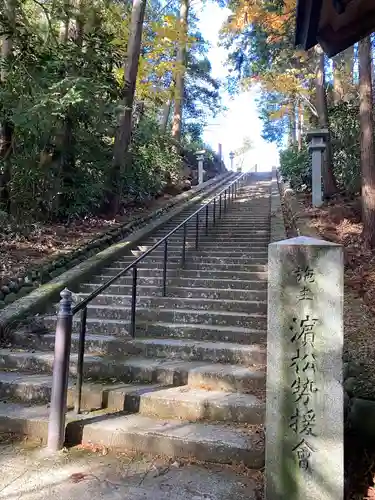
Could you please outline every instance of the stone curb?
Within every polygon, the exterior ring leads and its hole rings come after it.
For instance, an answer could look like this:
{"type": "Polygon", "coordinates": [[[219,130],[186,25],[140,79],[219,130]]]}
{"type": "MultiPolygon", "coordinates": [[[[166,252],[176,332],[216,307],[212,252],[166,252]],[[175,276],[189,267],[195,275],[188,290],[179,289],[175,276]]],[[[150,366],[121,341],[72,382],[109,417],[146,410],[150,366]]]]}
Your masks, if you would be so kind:
{"type": "MultiPolygon", "coordinates": [[[[176,197],[170,211],[160,216],[160,209],[152,214],[150,222],[133,233],[126,236],[126,240],[114,244],[60,275],[54,279],[34,290],[26,296],[19,299],[0,311],[0,336],[5,329],[10,327],[29,314],[40,312],[50,303],[59,299],[59,294],[63,288],[72,286],[101,268],[106,266],[126,251],[133,248],[138,243],[187,208],[199,202],[219,187],[235,177],[235,173],[225,174],[212,179],[188,192],[182,193],[176,197]],[[177,207],[173,206],[178,203],[177,207]]],[[[127,227],[123,227],[124,233],[127,227]]],[[[134,222],[128,225],[133,226],[134,222]]]]}
{"type": "Polygon", "coordinates": [[[306,236],[318,239],[323,239],[310,222],[309,218],[305,216],[304,208],[297,198],[294,190],[290,188],[289,183],[282,180],[278,172],[276,172],[278,188],[284,209],[284,227],[286,227],[287,222],[290,226],[291,232],[296,236],[306,236]]]}
{"type": "MultiPolygon", "coordinates": [[[[356,380],[361,371],[361,363],[356,361],[350,361],[346,359],[344,354],[343,365],[344,410],[345,423],[347,427],[353,430],[365,439],[375,441],[375,401],[356,397],[355,392],[356,380]]],[[[320,235],[303,214],[303,208],[292,189],[278,177],[278,181],[279,189],[283,199],[284,209],[295,231],[298,236],[307,236],[319,239],[323,239],[320,235]]]]}

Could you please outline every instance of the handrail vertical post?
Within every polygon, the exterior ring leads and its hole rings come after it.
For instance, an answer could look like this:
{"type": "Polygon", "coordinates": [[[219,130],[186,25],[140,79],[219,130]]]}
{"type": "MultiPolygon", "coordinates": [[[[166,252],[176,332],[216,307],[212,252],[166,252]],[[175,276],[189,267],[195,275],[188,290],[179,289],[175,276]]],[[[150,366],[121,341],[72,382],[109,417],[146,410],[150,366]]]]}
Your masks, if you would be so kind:
{"type": "Polygon", "coordinates": [[[138,272],[137,273],[137,268],[136,264],[133,268],[132,273],[132,289],[131,310],[131,318],[130,333],[133,338],[135,338],[136,322],[136,311],[137,289],[137,278],[138,272]]]}
{"type": "Polygon", "coordinates": [[[65,420],[67,401],[67,394],[72,328],[72,321],[73,317],[72,310],[72,294],[68,289],[64,289],[60,294],[61,298],[56,327],[53,372],[51,401],[48,428],[48,439],[47,446],[50,451],[57,451],[63,448],[65,437],[65,420]]]}
{"type": "Polygon", "coordinates": [[[199,213],[197,213],[196,216],[196,223],[195,240],[195,249],[198,250],[199,242],[199,213]]]}
{"type": "Polygon", "coordinates": [[[185,265],[186,257],[186,245],[187,229],[186,222],[183,226],[183,240],[182,257],[182,267],[186,266],[185,265]]]}
{"type": "Polygon", "coordinates": [[[214,198],[213,203],[213,226],[215,226],[216,222],[216,198],[214,198]]]}
{"type": "Polygon", "coordinates": [[[224,194],[224,212],[226,212],[227,208],[227,189],[225,189],[224,194]]]}
{"type": "Polygon", "coordinates": [[[219,218],[221,218],[222,208],[222,196],[220,193],[219,200],[219,218]]]}
{"type": "Polygon", "coordinates": [[[205,222],[205,232],[206,236],[208,235],[209,219],[209,204],[206,205],[205,222]]]}
{"type": "Polygon", "coordinates": [[[76,394],[74,410],[78,415],[81,410],[82,389],[83,381],[83,370],[84,358],[85,342],[87,319],[87,307],[84,307],[81,312],[81,317],[80,330],[78,350],[77,373],[76,390],[76,394]]]}
{"type": "Polygon", "coordinates": [[[167,296],[166,295],[166,287],[167,269],[168,249],[168,240],[166,239],[164,243],[164,249],[163,268],[163,284],[162,289],[163,287],[163,297],[167,296]]]}

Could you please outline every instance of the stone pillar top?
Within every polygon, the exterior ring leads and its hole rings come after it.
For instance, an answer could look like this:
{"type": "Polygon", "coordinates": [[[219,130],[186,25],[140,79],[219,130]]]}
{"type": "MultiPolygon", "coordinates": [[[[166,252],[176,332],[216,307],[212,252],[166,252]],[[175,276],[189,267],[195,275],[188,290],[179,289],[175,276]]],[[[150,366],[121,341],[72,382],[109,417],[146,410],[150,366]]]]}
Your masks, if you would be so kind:
{"type": "Polygon", "coordinates": [[[302,246],[300,245],[307,246],[332,246],[337,247],[342,245],[333,242],[321,239],[311,237],[303,236],[299,236],[297,237],[283,240],[275,242],[269,244],[269,246],[302,246]]]}
{"type": "Polygon", "coordinates": [[[322,138],[324,139],[328,137],[329,136],[329,132],[328,129],[311,129],[306,133],[306,137],[308,141],[309,141],[314,138],[322,138]]]}

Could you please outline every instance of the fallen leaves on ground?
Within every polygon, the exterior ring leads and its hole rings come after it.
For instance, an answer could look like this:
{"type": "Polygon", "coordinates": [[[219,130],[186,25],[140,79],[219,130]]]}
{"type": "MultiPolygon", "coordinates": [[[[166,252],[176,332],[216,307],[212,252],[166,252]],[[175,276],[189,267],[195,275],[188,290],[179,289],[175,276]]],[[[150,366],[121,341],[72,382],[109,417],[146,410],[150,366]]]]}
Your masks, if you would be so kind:
{"type": "Polygon", "coordinates": [[[0,227],[0,284],[4,280],[23,275],[34,266],[40,266],[58,257],[69,253],[112,229],[153,211],[161,207],[167,203],[170,197],[161,197],[143,205],[135,205],[128,208],[125,212],[114,219],[107,219],[99,217],[86,217],[65,223],[36,223],[32,222],[19,224],[11,223],[6,227],[0,227]]]}
{"type": "Polygon", "coordinates": [[[79,472],[78,473],[74,473],[70,475],[69,479],[74,483],[77,483],[81,482],[87,478],[87,474],[86,474],[79,472]]]}
{"type": "MultiPolygon", "coordinates": [[[[348,200],[339,198],[319,209],[312,208],[310,196],[301,196],[300,200],[304,206],[304,217],[310,219],[310,223],[324,239],[344,245],[344,274],[345,282],[344,305],[344,351],[348,358],[354,360],[361,360],[361,372],[357,378],[356,396],[375,400],[375,369],[374,365],[375,349],[375,252],[365,247],[362,235],[363,226],[360,220],[360,199],[348,200]]],[[[371,444],[360,441],[357,436],[345,435],[345,464],[346,500],[375,500],[374,476],[375,472],[375,449],[371,444]]]]}

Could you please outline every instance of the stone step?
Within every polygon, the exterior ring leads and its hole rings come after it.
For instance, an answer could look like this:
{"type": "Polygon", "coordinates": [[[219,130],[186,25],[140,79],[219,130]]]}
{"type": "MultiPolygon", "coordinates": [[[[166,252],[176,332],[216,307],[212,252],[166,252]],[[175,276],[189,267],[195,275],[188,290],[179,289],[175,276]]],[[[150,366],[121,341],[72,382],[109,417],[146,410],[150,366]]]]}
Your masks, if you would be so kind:
{"type": "Polygon", "coordinates": [[[262,326],[261,324],[251,328],[228,325],[215,325],[191,323],[161,322],[146,322],[139,320],[136,324],[136,337],[139,335],[143,337],[153,337],[202,340],[207,341],[232,342],[243,344],[250,344],[256,342],[266,342],[266,321],[262,326]]]}
{"type": "MultiPolygon", "coordinates": [[[[260,424],[264,423],[264,403],[255,396],[233,392],[211,391],[186,386],[170,388],[165,388],[160,385],[135,385],[113,384],[109,385],[91,383],[83,385],[81,405],[82,410],[87,411],[105,409],[133,412],[140,412],[141,414],[166,419],[177,418],[192,421],[206,420],[217,421],[230,420],[237,423],[260,424]],[[177,405],[175,409],[172,405],[177,405]]],[[[12,372],[0,372],[0,399],[23,402],[36,404],[49,403],[51,398],[52,384],[52,375],[30,374],[25,378],[25,374],[12,372]]],[[[67,408],[72,410],[76,397],[76,388],[74,380],[70,380],[68,389],[67,408]]]]}
{"type": "Polygon", "coordinates": [[[174,359],[180,359],[188,361],[209,361],[215,363],[241,364],[246,366],[263,365],[266,359],[266,352],[263,344],[243,345],[237,343],[223,342],[215,342],[175,339],[140,339],[136,338],[133,345],[140,349],[142,355],[146,357],[150,357],[174,359]]]}
{"type": "MultiPolygon", "coordinates": [[[[180,316],[180,323],[172,321],[166,322],[161,321],[163,315],[148,321],[140,313],[136,320],[136,337],[157,337],[168,338],[189,339],[226,342],[237,342],[243,344],[257,342],[265,342],[266,338],[266,323],[264,320],[248,327],[243,327],[234,325],[206,324],[191,323],[181,322],[183,318],[180,316]]],[[[87,333],[95,335],[116,336],[120,338],[128,338],[130,329],[130,320],[95,318],[87,317],[87,333]]],[[[44,318],[44,323],[51,332],[55,330],[56,318],[52,316],[44,318]]],[[[79,316],[73,321],[73,332],[78,334],[80,327],[80,320],[79,316]]]]}
{"type": "MultiPolygon", "coordinates": [[[[108,335],[102,334],[93,334],[89,333],[86,335],[85,352],[90,353],[112,354],[121,353],[133,354],[141,351],[137,349],[131,344],[131,338],[127,332],[123,331],[121,336],[108,335]]],[[[36,333],[30,333],[26,334],[22,331],[16,331],[12,333],[12,345],[18,348],[32,350],[53,351],[55,342],[55,323],[51,321],[49,324],[51,328],[50,333],[44,333],[40,335],[36,333]]],[[[71,340],[71,348],[72,352],[77,352],[78,348],[79,337],[78,333],[73,332],[71,340]]]]}
{"type": "MultiPolygon", "coordinates": [[[[241,280],[243,279],[253,281],[263,281],[267,280],[267,272],[258,272],[234,270],[235,271],[227,270],[215,270],[215,279],[223,278],[224,279],[241,280]]],[[[208,279],[213,277],[213,272],[205,270],[194,270],[177,267],[175,269],[171,268],[168,268],[168,272],[175,271],[174,276],[179,276],[183,278],[195,278],[208,279]]],[[[162,277],[163,271],[162,267],[156,268],[142,268],[138,269],[138,277],[162,277]]],[[[108,276],[114,276],[121,272],[125,267],[116,267],[120,264],[116,263],[111,267],[102,268],[101,274],[108,276]]]]}
{"type": "MultiPolygon", "coordinates": [[[[168,263],[168,269],[180,270],[184,269],[191,270],[208,270],[213,272],[220,271],[227,271],[256,272],[267,272],[267,264],[258,264],[253,262],[246,264],[246,268],[244,271],[244,265],[240,264],[232,264],[227,258],[224,263],[219,262],[207,263],[192,262],[191,260],[187,259],[183,268],[180,260],[176,259],[172,263],[169,258],[168,263]]],[[[145,269],[163,270],[163,262],[161,259],[151,263],[146,259],[137,264],[137,268],[140,270],[145,269]]],[[[123,269],[134,261],[129,259],[128,261],[120,260],[116,261],[116,267],[123,269]]],[[[129,270],[125,275],[129,274],[133,271],[129,270]]]]}
{"type": "Polygon", "coordinates": [[[251,221],[247,222],[241,219],[237,219],[237,221],[223,219],[218,226],[220,233],[232,232],[241,231],[239,232],[245,231],[249,231],[250,233],[257,232],[269,231],[269,227],[270,223],[269,221],[265,222],[253,222],[251,221]]]}
{"type": "MultiPolygon", "coordinates": [[[[238,312],[223,310],[216,310],[212,309],[208,311],[200,309],[166,308],[154,307],[156,308],[138,307],[136,311],[138,321],[161,322],[167,322],[181,324],[218,325],[225,325],[249,328],[264,328],[268,317],[264,314],[252,314],[244,312],[238,312]]],[[[103,320],[126,320],[126,323],[131,319],[131,308],[122,306],[110,305],[89,305],[88,310],[88,318],[92,319],[97,318],[103,320]]]]}
{"type": "MultiPolygon", "coordinates": [[[[206,288],[229,289],[263,290],[267,290],[267,282],[259,280],[238,280],[227,278],[194,278],[179,276],[169,278],[167,269],[167,286],[174,287],[174,286],[206,288]]],[[[142,276],[137,279],[137,286],[162,286],[162,276],[158,277],[148,276],[142,276]]],[[[125,275],[116,280],[116,285],[132,285],[132,276],[125,275]]],[[[105,283],[113,277],[108,274],[95,275],[95,281],[98,283],[105,283]]]]}
{"type": "MultiPolygon", "coordinates": [[[[81,408],[84,411],[92,411],[106,408],[110,410],[134,412],[138,411],[142,395],[148,392],[152,392],[166,387],[159,384],[145,384],[147,385],[118,383],[110,384],[103,384],[91,382],[84,382],[82,389],[81,408]]],[[[36,404],[49,403],[51,399],[52,385],[52,375],[48,374],[28,374],[17,372],[0,372],[0,400],[26,402],[36,404]]],[[[76,380],[70,377],[67,396],[67,409],[73,409],[76,398],[76,380]]]]}
{"type": "MultiPolygon", "coordinates": [[[[219,247],[226,251],[231,251],[235,252],[250,248],[254,250],[268,250],[268,244],[256,241],[252,243],[240,245],[235,245],[230,241],[224,243],[219,247]]],[[[213,243],[212,241],[208,243],[203,239],[201,239],[201,246],[200,248],[205,250],[205,251],[217,249],[217,244],[213,243]]],[[[172,251],[178,252],[182,253],[182,242],[176,242],[170,243],[168,239],[168,249],[172,251]]],[[[186,246],[187,250],[195,250],[195,241],[190,241],[186,246]]],[[[150,249],[152,245],[143,244],[145,245],[139,245],[143,252],[144,252],[150,249]]]]}
{"type": "Polygon", "coordinates": [[[83,427],[82,443],[100,442],[109,447],[121,450],[135,449],[141,452],[177,457],[194,458],[201,461],[225,463],[235,463],[239,462],[256,469],[262,467],[264,463],[264,447],[261,432],[258,428],[251,429],[248,425],[245,430],[238,427],[231,428],[226,425],[201,423],[192,423],[181,420],[177,423],[173,420],[157,420],[146,416],[134,415],[128,416],[124,415],[86,425],[83,427]]]}
{"type": "MultiPolygon", "coordinates": [[[[156,384],[166,386],[176,386],[187,385],[197,388],[205,388],[209,390],[222,390],[229,392],[257,393],[265,389],[265,368],[263,364],[255,364],[251,367],[234,364],[212,363],[208,361],[183,361],[179,359],[157,358],[153,359],[131,356],[105,356],[86,353],[84,360],[84,381],[90,380],[116,383],[121,382],[129,384],[156,384]]],[[[51,374],[53,363],[53,353],[40,351],[29,352],[6,349],[0,349],[0,369],[5,370],[10,370],[27,374],[51,374]]],[[[70,376],[75,377],[77,373],[77,353],[72,353],[70,359],[70,376]]]]}
{"type": "MultiPolygon", "coordinates": [[[[263,257],[253,257],[249,256],[245,257],[238,257],[234,256],[228,257],[216,257],[208,255],[204,256],[197,255],[195,252],[186,255],[186,261],[187,265],[190,263],[195,263],[203,266],[206,264],[225,265],[236,264],[243,265],[245,269],[243,270],[248,270],[248,265],[260,264],[267,265],[267,256],[265,253],[263,257]]],[[[162,265],[164,259],[162,255],[158,256],[152,257],[147,256],[144,261],[148,266],[158,264],[162,265]]],[[[136,259],[128,257],[117,261],[120,266],[124,265],[124,267],[131,264],[136,259]]],[[[181,257],[177,256],[168,257],[168,262],[172,264],[181,264],[181,257]]]]}
{"type": "Polygon", "coordinates": [[[143,394],[140,400],[139,411],[141,415],[145,415],[162,419],[178,419],[187,420],[191,422],[204,420],[213,421],[227,421],[238,423],[244,423],[252,425],[260,424],[264,424],[265,403],[255,396],[251,395],[231,392],[215,391],[208,391],[203,389],[193,388],[186,386],[174,387],[143,394]]]}
{"type": "MultiPolygon", "coordinates": [[[[208,361],[216,363],[243,364],[247,366],[252,366],[256,364],[264,364],[265,358],[265,350],[263,344],[257,343],[253,345],[248,343],[244,344],[229,342],[215,342],[186,339],[156,338],[145,338],[137,337],[133,341],[124,330],[122,336],[86,334],[85,352],[116,355],[130,354],[148,357],[190,360],[195,361],[208,361]]],[[[14,345],[27,349],[46,351],[53,351],[55,337],[54,333],[42,335],[43,336],[33,335],[26,336],[15,331],[13,335],[14,345]]],[[[77,352],[79,336],[73,332],[71,346],[72,352],[77,352]]]]}
{"type": "MultiPolygon", "coordinates": [[[[235,233],[230,235],[223,235],[218,228],[214,230],[216,231],[211,231],[207,236],[202,234],[201,236],[201,240],[203,244],[210,243],[214,245],[217,240],[222,241],[229,244],[235,244],[234,241],[243,241],[249,243],[260,243],[269,242],[269,234],[251,235],[250,237],[249,233],[236,235],[235,233]]],[[[176,235],[171,235],[168,239],[168,243],[173,244],[181,244],[183,239],[182,240],[182,235],[174,234],[176,235]]],[[[157,237],[151,237],[142,244],[152,246],[160,241],[161,237],[155,236],[157,237]]],[[[193,234],[188,234],[185,241],[191,245],[195,245],[195,233],[193,234]]]]}
{"type": "MultiPolygon", "coordinates": [[[[66,441],[70,444],[96,444],[120,451],[135,451],[179,458],[186,458],[209,462],[224,463],[241,463],[256,469],[264,466],[264,454],[263,431],[259,426],[249,427],[235,426],[231,428],[224,424],[191,423],[187,421],[159,420],[137,414],[114,414],[106,415],[101,412],[78,416],[68,411],[67,416],[66,441]]],[[[0,402],[0,432],[33,437],[46,443],[47,435],[49,410],[46,405],[40,406],[30,406],[13,403],[4,404],[0,402]]]]}
{"type": "MultiPolygon", "coordinates": [[[[253,257],[251,258],[260,257],[267,257],[268,251],[264,249],[252,249],[251,246],[247,247],[246,250],[242,249],[238,249],[233,251],[219,248],[213,249],[207,249],[204,244],[197,250],[194,248],[186,248],[186,255],[192,254],[193,251],[196,256],[202,257],[208,256],[228,258],[232,256],[236,256],[253,257]]],[[[176,250],[178,251],[173,250],[168,247],[168,257],[176,257],[180,258],[182,253],[182,249],[176,250]]],[[[161,249],[155,249],[151,254],[155,259],[155,256],[159,257],[164,258],[164,251],[161,247],[161,249]]],[[[137,251],[132,254],[137,258],[140,257],[145,252],[137,251]]]]}
{"type": "MultiPolygon", "coordinates": [[[[254,313],[263,314],[267,313],[267,301],[226,300],[195,298],[179,298],[169,297],[147,296],[137,296],[137,307],[183,308],[188,309],[218,310],[244,312],[251,314],[254,313]]],[[[91,306],[98,305],[113,305],[125,307],[130,307],[132,300],[132,295],[101,294],[90,302],[91,306]]],[[[81,300],[85,299],[90,294],[84,293],[80,293],[76,296],[81,300]]]]}
{"type": "MultiPolygon", "coordinates": [[[[167,296],[181,298],[195,298],[228,300],[234,300],[265,301],[267,296],[267,290],[227,289],[219,288],[185,287],[167,286],[167,296]]],[[[101,295],[113,294],[124,295],[131,295],[132,285],[110,285],[101,295]]],[[[160,286],[144,285],[146,286],[137,286],[137,292],[139,295],[158,296],[162,297],[162,291],[160,286]]],[[[96,290],[101,284],[99,281],[92,283],[85,283],[80,286],[80,292],[86,293],[90,293],[96,290]]]]}

